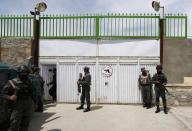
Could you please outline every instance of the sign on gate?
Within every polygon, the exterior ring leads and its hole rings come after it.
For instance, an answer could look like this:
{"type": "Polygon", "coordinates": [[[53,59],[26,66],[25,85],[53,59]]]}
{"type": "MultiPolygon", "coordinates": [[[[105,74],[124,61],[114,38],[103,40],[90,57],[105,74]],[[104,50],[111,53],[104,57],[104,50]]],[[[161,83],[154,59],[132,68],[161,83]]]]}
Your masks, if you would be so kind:
{"type": "Polygon", "coordinates": [[[106,66],[102,69],[102,73],[104,77],[108,77],[112,76],[113,70],[111,66],[106,66]]]}

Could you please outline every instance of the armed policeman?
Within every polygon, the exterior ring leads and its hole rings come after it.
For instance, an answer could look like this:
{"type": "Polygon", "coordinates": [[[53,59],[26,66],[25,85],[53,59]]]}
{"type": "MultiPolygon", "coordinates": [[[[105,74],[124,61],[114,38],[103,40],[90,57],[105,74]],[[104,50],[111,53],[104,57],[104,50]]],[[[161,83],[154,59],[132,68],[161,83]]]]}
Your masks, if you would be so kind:
{"type": "Polygon", "coordinates": [[[4,90],[1,92],[5,93],[4,98],[5,98],[13,102],[11,108],[12,112],[10,118],[10,125],[8,131],[28,131],[28,127],[31,119],[31,117],[33,110],[33,95],[34,88],[30,79],[29,78],[30,69],[25,65],[23,65],[18,68],[18,77],[9,81],[4,87],[4,90]],[[8,91],[9,93],[7,94],[6,92],[8,91]],[[8,89],[10,90],[7,90],[8,89]]]}
{"type": "Polygon", "coordinates": [[[90,111],[90,104],[91,106],[90,97],[90,90],[91,80],[91,76],[89,71],[89,67],[84,67],[84,71],[85,75],[84,74],[83,79],[78,82],[78,84],[82,85],[81,101],[81,105],[75,109],[78,109],[76,110],[84,109],[84,104],[86,98],[87,108],[83,111],[86,112],[90,111]]]}
{"type": "Polygon", "coordinates": [[[161,96],[162,100],[164,109],[164,113],[166,114],[168,113],[167,108],[167,104],[166,100],[165,91],[166,90],[165,86],[167,83],[167,78],[163,72],[162,71],[163,69],[161,65],[157,65],[156,67],[157,73],[155,74],[154,75],[152,79],[153,83],[154,85],[155,83],[155,88],[156,100],[156,104],[157,108],[155,112],[155,113],[159,113],[160,112],[159,103],[159,99],[161,96]]]}
{"type": "Polygon", "coordinates": [[[143,107],[146,107],[147,109],[151,108],[151,78],[149,73],[146,73],[148,72],[144,69],[146,68],[141,68],[141,75],[140,73],[138,81],[139,85],[139,89],[140,89],[142,93],[143,107]]]}
{"type": "Polygon", "coordinates": [[[40,74],[39,75],[40,69],[40,68],[36,66],[32,66],[32,74],[30,74],[31,79],[34,87],[35,87],[35,93],[34,91],[35,100],[37,107],[35,111],[38,112],[43,112],[43,102],[44,86],[44,81],[40,74]]]}

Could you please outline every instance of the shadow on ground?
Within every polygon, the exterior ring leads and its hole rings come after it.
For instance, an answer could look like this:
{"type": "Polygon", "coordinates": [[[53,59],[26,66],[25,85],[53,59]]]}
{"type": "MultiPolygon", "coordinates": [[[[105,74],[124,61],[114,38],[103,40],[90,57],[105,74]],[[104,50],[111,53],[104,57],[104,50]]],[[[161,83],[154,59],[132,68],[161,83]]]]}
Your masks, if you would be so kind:
{"type": "Polygon", "coordinates": [[[44,111],[51,107],[56,107],[56,103],[54,103],[51,101],[48,101],[44,102],[44,111]]]}
{"type": "MultiPolygon", "coordinates": [[[[40,112],[34,112],[32,118],[32,120],[29,127],[29,131],[41,131],[43,128],[43,124],[45,124],[53,121],[61,117],[62,116],[52,117],[57,113],[52,112],[48,113],[49,112],[38,113],[40,112]]],[[[54,103],[46,102],[44,105],[44,111],[51,107],[56,107],[56,104],[54,103]]],[[[59,129],[51,129],[53,130],[48,130],[51,131],[62,131],[59,129]]]]}
{"type": "Polygon", "coordinates": [[[102,106],[92,106],[91,108],[91,112],[92,111],[98,110],[104,107],[102,106]]]}
{"type": "Polygon", "coordinates": [[[50,130],[46,130],[49,131],[61,131],[61,129],[52,129],[50,130]]]}

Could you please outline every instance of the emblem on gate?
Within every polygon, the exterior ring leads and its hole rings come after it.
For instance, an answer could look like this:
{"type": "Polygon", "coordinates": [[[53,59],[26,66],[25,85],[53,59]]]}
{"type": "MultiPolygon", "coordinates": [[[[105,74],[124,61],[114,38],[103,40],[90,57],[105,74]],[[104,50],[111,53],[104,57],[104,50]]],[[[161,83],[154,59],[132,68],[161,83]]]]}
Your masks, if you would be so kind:
{"type": "Polygon", "coordinates": [[[112,76],[113,70],[111,66],[106,66],[102,69],[102,73],[104,77],[108,77],[112,76]]]}

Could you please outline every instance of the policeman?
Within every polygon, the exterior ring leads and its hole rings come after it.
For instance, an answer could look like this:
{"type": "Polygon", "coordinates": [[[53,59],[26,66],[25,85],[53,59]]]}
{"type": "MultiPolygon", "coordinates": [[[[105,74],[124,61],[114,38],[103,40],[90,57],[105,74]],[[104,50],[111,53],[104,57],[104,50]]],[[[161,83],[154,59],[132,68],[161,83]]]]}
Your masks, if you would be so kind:
{"type": "Polygon", "coordinates": [[[39,73],[40,69],[39,67],[33,66],[32,69],[32,74],[30,75],[32,79],[33,84],[35,88],[35,93],[36,99],[35,97],[36,101],[37,107],[35,111],[38,112],[43,112],[43,97],[44,87],[43,89],[44,83],[43,78],[41,77],[39,73]]]}
{"type": "Polygon", "coordinates": [[[148,72],[144,69],[146,68],[141,68],[142,73],[139,75],[139,81],[138,79],[139,84],[139,88],[140,88],[142,93],[143,107],[147,107],[148,110],[151,106],[151,78],[149,73],[146,73],[148,72]]]}
{"type": "Polygon", "coordinates": [[[82,80],[80,80],[78,84],[81,84],[82,86],[81,102],[81,105],[75,109],[78,109],[76,110],[84,109],[84,104],[86,98],[87,108],[83,111],[86,112],[90,111],[90,103],[91,105],[90,100],[90,90],[91,80],[91,76],[89,71],[89,67],[84,67],[84,72],[85,74],[82,80]]]}
{"type": "Polygon", "coordinates": [[[52,85],[52,86],[49,90],[49,94],[52,96],[53,100],[53,102],[56,102],[56,99],[57,95],[56,97],[57,89],[57,80],[56,75],[57,77],[56,72],[56,68],[52,69],[54,70],[48,70],[53,72],[53,78],[51,82],[46,84],[48,85],[46,86],[52,85]]]}
{"type": "Polygon", "coordinates": [[[4,89],[10,88],[9,89],[13,88],[12,89],[12,93],[11,94],[6,96],[7,99],[11,101],[13,101],[12,108],[12,112],[10,118],[10,126],[8,130],[9,131],[27,131],[31,118],[31,117],[33,110],[33,96],[32,96],[34,89],[32,85],[32,83],[28,76],[30,71],[26,65],[23,65],[18,68],[18,77],[9,81],[9,82],[7,85],[6,84],[4,89]]]}
{"type": "Polygon", "coordinates": [[[156,67],[157,73],[155,74],[154,75],[152,79],[153,83],[154,85],[155,83],[155,88],[156,100],[156,104],[157,108],[155,112],[155,113],[159,113],[160,112],[159,103],[159,98],[161,97],[163,102],[164,112],[166,114],[168,113],[167,108],[166,98],[165,93],[165,88],[166,90],[165,86],[167,82],[167,79],[165,75],[162,71],[162,69],[163,69],[161,65],[157,65],[156,67]]]}

